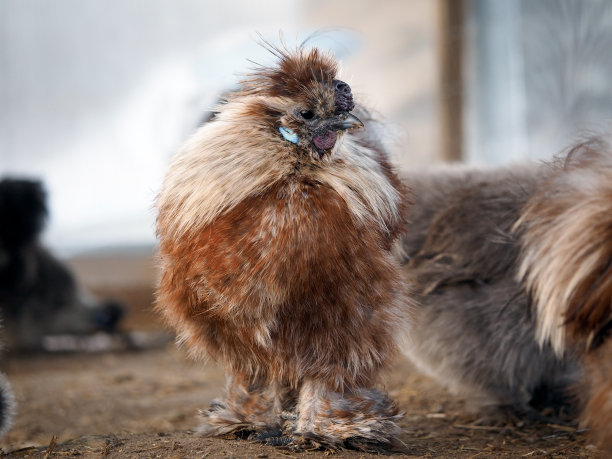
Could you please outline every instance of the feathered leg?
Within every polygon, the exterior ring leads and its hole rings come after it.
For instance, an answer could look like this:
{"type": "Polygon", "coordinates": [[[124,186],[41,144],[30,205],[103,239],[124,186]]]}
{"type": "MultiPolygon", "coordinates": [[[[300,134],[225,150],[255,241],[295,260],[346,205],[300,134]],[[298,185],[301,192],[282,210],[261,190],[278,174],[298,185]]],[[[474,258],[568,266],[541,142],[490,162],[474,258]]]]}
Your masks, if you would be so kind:
{"type": "Polygon", "coordinates": [[[377,450],[381,447],[394,447],[401,429],[395,424],[401,416],[393,402],[382,392],[376,389],[359,388],[345,391],[341,393],[333,390],[318,381],[308,380],[303,383],[300,391],[297,408],[296,435],[308,441],[313,441],[327,447],[349,447],[362,450],[377,450]]]}
{"type": "Polygon", "coordinates": [[[280,432],[283,420],[282,415],[284,410],[290,409],[292,400],[289,388],[277,381],[271,383],[242,375],[233,375],[228,378],[225,397],[221,399],[216,399],[212,401],[209,409],[201,412],[205,422],[200,426],[199,432],[208,436],[221,435],[240,432],[262,434],[268,432],[280,432]]]}

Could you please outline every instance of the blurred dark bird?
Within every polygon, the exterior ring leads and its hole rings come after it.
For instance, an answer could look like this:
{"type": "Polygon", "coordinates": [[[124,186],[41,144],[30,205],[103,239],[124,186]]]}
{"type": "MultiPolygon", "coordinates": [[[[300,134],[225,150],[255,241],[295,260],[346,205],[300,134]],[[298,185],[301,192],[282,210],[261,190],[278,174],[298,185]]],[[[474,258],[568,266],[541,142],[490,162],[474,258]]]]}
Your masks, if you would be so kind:
{"type": "Polygon", "coordinates": [[[397,407],[375,385],[381,370],[396,350],[396,334],[401,328],[408,309],[398,266],[390,251],[392,244],[405,225],[405,211],[409,198],[374,136],[361,128],[369,121],[365,111],[356,107],[350,85],[337,79],[337,63],[316,49],[292,51],[272,49],[278,60],[276,67],[256,69],[218,110],[213,120],[198,130],[172,162],[158,200],[158,230],[162,271],[157,308],[177,331],[179,340],[195,357],[210,356],[224,363],[229,375],[225,398],[213,402],[204,416],[203,432],[211,435],[250,430],[257,439],[284,435],[292,441],[310,440],[333,447],[346,446],[367,449],[373,445],[390,446],[399,432],[397,407]],[[292,422],[284,423],[288,411],[292,422]]]}
{"type": "Polygon", "coordinates": [[[115,301],[100,301],[80,286],[68,267],[41,244],[39,239],[48,215],[45,189],[40,181],[23,178],[6,177],[0,180],[0,313],[3,321],[2,340],[9,350],[39,350],[43,348],[45,339],[52,335],[72,334],[80,335],[103,331],[115,331],[123,312],[123,307],[115,301]]]}

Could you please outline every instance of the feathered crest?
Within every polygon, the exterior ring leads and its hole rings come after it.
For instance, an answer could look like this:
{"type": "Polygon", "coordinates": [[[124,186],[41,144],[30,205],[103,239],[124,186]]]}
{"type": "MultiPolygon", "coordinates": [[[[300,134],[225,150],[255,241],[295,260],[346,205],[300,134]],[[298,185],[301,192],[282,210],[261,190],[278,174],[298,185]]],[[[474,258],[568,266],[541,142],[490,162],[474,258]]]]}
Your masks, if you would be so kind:
{"type": "Polygon", "coordinates": [[[310,90],[313,83],[322,84],[331,84],[335,78],[338,71],[337,63],[331,54],[322,52],[316,48],[306,49],[303,43],[293,51],[283,42],[281,36],[281,43],[278,47],[261,38],[260,42],[263,47],[276,57],[276,63],[272,66],[266,66],[252,62],[256,66],[241,82],[243,92],[262,94],[271,96],[290,97],[310,90]]]}

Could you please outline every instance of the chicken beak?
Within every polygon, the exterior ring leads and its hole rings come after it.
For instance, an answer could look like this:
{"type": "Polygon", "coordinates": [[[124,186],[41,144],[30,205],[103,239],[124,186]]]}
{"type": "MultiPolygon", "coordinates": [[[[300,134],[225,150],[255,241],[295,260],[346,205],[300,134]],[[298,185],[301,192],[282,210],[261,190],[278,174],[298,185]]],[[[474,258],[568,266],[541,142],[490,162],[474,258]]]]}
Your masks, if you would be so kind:
{"type": "Polygon", "coordinates": [[[346,112],[337,116],[330,126],[333,130],[344,130],[358,128],[364,128],[364,123],[351,113],[346,112]]]}

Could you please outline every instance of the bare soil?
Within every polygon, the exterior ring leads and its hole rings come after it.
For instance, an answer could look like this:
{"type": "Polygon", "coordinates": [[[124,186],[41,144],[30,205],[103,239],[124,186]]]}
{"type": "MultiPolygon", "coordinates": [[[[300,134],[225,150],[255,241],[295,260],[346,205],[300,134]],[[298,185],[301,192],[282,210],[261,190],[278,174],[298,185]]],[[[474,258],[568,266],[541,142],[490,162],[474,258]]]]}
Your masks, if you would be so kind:
{"type": "MultiPolygon", "coordinates": [[[[3,365],[13,384],[19,402],[19,413],[14,427],[0,442],[5,457],[43,457],[54,435],[58,437],[58,444],[52,449],[51,456],[116,457],[174,457],[178,458],[227,457],[321,457],[330,453],[318,451],[295,452],[242,440],[203,438],[189,432],[197,426],[197,409],[206,407],[213,397],[221,393],[224,378],[221,369],[211,364],[203,365],[188,361],[171,345],[160,349],[93,354],[67,354],[12,356],[3,365]]],[[[387,388],[406,414],[401,424],[404,431],[402,439],[406,446],[404,457],[598,457],[598,452],[588,442],[584,434],[572,427],[550,424],[492,427],[475,425],[476,416],[464,414],[463,402],[455,400],[426,378],[412,371],[408,363],[399,360],[388,377],[387,388]]],[[[348,451],[334,453],[336,457],[370,457],[372,455],[348,451]]]]}
{"type": "MultiPolygon", "coordinates": [[[[203,438],[191,432],[198,426],[198,410],[206,407],[213,398],[221,394],[224,384],[223,370],[214,364],[189,361],[171,342],[160,346],[164,339],[152,339],[146,349],[124,349],[112,352],[78,352],[26,355],[7,354],[0,365],[11,381],[18,401],[18,414],[13,429],[0,440],[1,457],[31,457],[188,458],[273,458],[296,457],[374,457],[374,455],[350,451],[295,451],[232,438],[203,438]]],[[[449,395],[429,379],[415,372],[406,360],[398,359],[385,379],[385,387],[406,414],[401,423],[405,452],[389,457],[492,458],[517,457],[535,458],[552,457],[603,457],[580,429],[563,425],[540,423],[518,423],[501,426],[483,426],[476,423],[477,415],[467,414],[464,402],[449,395]]],[[[131,307],[123,325],[125,332],[143,331],[155,334],[163,329],[151,311],[152,289],[147,274],[137,283],[89,283],[97,293],[117,297],[131,307]]],[[[117,267],[110,269],[117,276],[117,267]]]]}

